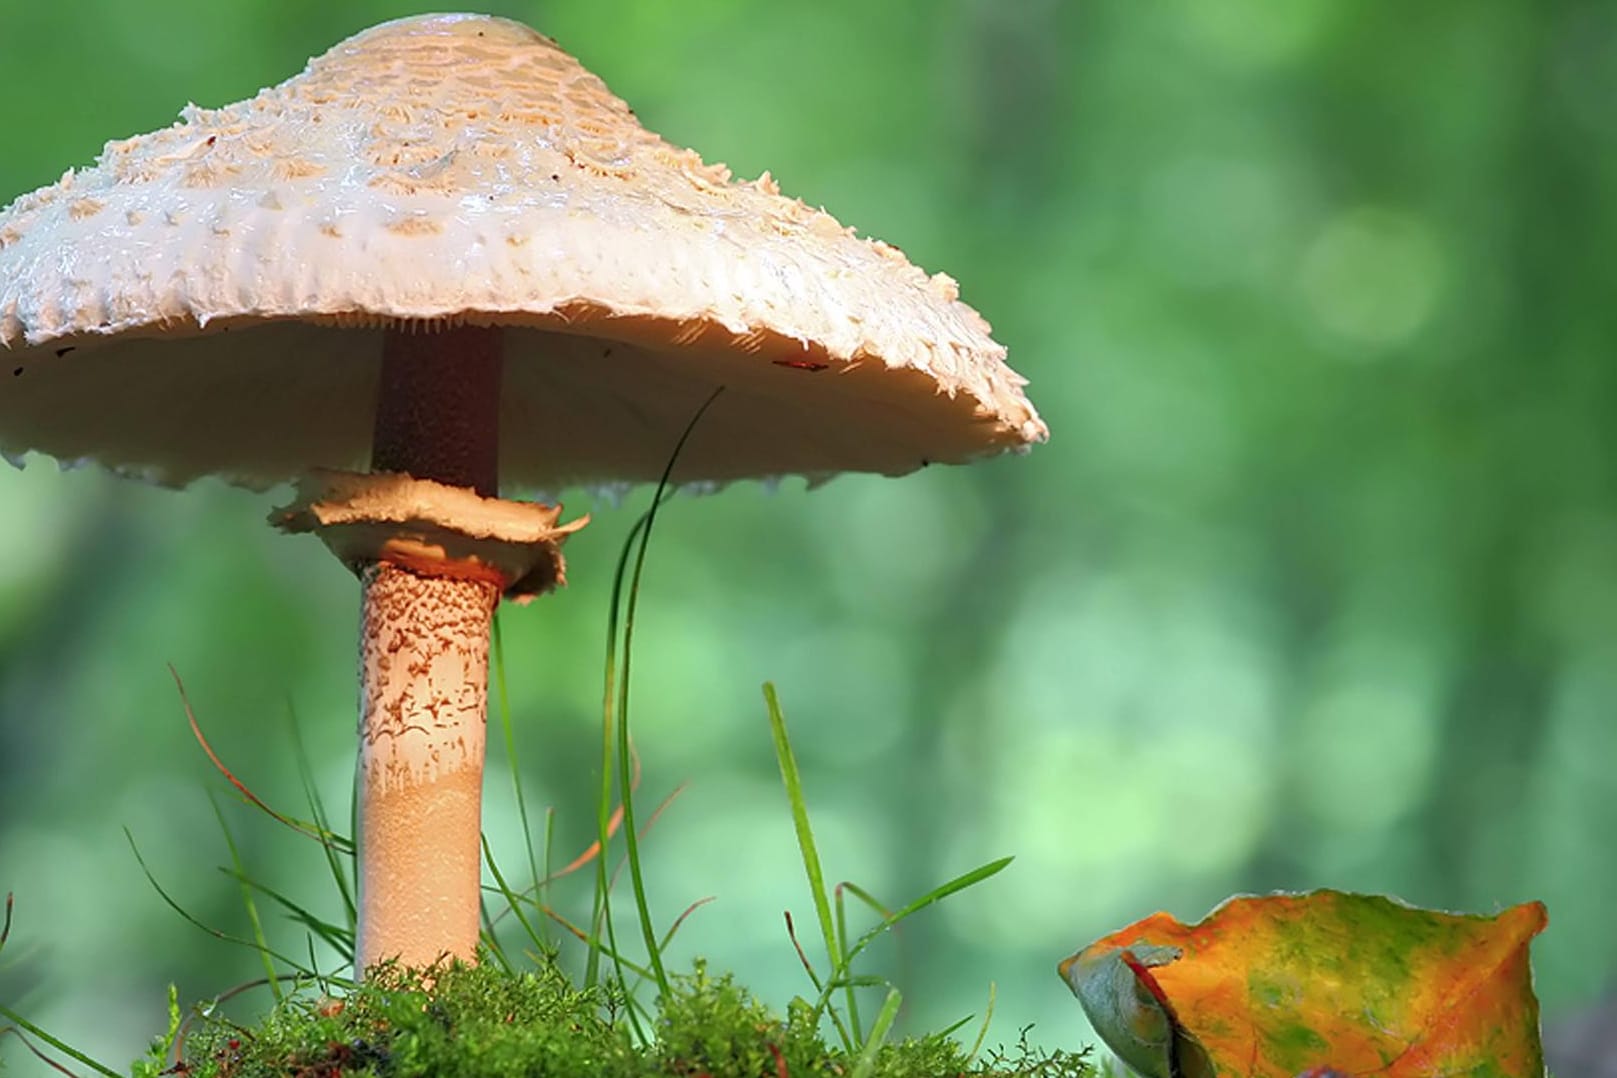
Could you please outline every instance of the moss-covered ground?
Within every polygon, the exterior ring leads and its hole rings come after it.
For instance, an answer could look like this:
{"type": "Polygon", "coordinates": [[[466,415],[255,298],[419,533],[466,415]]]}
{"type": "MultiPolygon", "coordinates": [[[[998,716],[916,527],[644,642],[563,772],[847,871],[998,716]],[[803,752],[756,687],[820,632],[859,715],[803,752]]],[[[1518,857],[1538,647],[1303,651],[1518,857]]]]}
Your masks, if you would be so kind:
{"type": "Polygon", "coordinates": [[[783,1016],[770,1010],[729,976],[712,974],[702,966],[671,979],[672,990],[657,1008],[652,1039],[641,1042],[625,1020],[627,1003],[615,988],[578,989],[552,961],[512,974],[495,965],[455,966],[437,972],[429,991],[420,972],[384,969],[340,999],[309,993],[289,996],[251,1029],[214,1017],[187,1024],[176,1007],[169,1032],[134,1069],[135,1078],[181,1075],[187,1078],[505,1078],[554,1076],[616,1078],[940,1078],[959,1075],[1043,1078],[1086,1078],[1094,1073],[1083,1052],[1043,1051],[1025,1043],[974,1054],[946,1034],[896,1040],[856,1054],[828,1044],[808,1002],[796,1000],[783,1016]]]}

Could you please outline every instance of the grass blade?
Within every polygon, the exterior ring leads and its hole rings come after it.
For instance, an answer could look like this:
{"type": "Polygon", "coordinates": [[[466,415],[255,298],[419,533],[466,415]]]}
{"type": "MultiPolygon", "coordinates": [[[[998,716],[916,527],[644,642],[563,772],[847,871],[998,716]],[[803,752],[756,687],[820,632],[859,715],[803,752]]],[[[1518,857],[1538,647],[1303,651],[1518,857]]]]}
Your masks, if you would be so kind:
{"type": "Polygon", "coordinates": [[[783,714],[774,685],[766,682],[763,689],[768,710],[776,754],[789,802],[800,851],[827,951],[834,966],[842,965],[829,898],[805,802],[801,778],[789,740],[783,714]]]}
{"type": "MultiPolygon", "coordinates": [[[[884,916],[878,924],[863,934],[834,967],[821,992],[814,1008],[817,1014],[826,1008],[833,991],[839,987],[869,982],[864,979],[846,976],[853,960],[884,932],[890,929],[914,913],[997,874],[1010,864],[1014,858],[1006,857],[988,863],[954,878],[935,888],[898,910],[884,916]]],[[[847,884],[857,895],[866,893],[847,884]]],[[[868,901],[877,908],[881,907],[872,897],[868,901]]]]}
{"type": "Polygon", "coordinates": [[[858,898],[881,918],[885,919],[893,915],[891,909],[874,897],[870,892],[850,881],[844,881],[838,885],[838,892],[845,890],[858,898]]]}
{"type": "Polygon", "coordinates": [[[210,790],[208,798],[225,839],[239,883],[243,901],[257,946],[268,977],[272,995],[277,1003],[281,1002],[282,996],[266,936],[263,930],[252,888],[246,881],[244,866],[238,848],[216,799],[210,790]]]}
{"type": "Polygon", "coordinates": [[[864,1044],[850,1078],[868,1078],[874,1071],[878,1053],[897,1016],[902,1000],[901,992],[891,987],[872,1027],[870,1035],[864,1044]]]}
{"type": "MultiPolygon", "coordinates": [[[[800,774],[789,740],[784,716],[773,683],[765,683],[763,688],[777,760],[788,797],[800,852],[823,937],[832,968],[816,1010],[822,1010],[832,989],[843,980],[846,964],[839,945],[823,874],[806,806],[800,774]]],[[[847,1049],[851,1052],[855,1043],[838,1024],[847,1049]]]]}
{"type": "Polygon", "coordinates": [[[545,828],[542,849],[542,863],[543,873],[536,882],[534,889],[536,898],[541,908],[550,905],[552,863],[556,814],[553,806],[546,806],[545,813],[545,828]]]}
{"type": "Polygon", "coordinates": [[[863,934],[845,958],[850,962],[881,934],[911,915],[950,896],[985,880],[1000,872],[1013,861],[1013,857],[1004,857],[978,867],[950,880],[887,916],[878,924],[863,934]]]}

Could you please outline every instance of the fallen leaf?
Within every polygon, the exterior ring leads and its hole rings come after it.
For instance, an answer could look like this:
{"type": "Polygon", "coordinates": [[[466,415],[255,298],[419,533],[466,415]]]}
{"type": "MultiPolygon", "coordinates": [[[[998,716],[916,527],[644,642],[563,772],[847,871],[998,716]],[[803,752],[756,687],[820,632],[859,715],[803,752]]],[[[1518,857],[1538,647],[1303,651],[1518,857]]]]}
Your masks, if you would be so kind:
{"type": "Polygon", "coordinates": [[[1097,941],[1061,963],[1058,970],[1080,1001],[1096,1031],[1121,1060],[1147,1078],[1289,1078],[1306,1073],[1382,1078],[1439,1078],[1450,1075],[1540,1078],[1544,1072],[1527,944],[1546,924],[1545,908],[1534,901],[1489,917],[1421,910],[1385,897],[1319,892],[1231,898],[1198,924],[1187,926],[1160,912],[1097,941]]]}

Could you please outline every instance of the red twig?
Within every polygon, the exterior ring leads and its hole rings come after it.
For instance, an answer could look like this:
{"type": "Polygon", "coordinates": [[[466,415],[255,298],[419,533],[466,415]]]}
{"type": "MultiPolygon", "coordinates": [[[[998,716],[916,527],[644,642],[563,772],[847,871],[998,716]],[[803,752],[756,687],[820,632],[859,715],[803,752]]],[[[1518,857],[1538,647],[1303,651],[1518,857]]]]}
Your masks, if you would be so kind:
{"type": "MultiPolygon", "coordinates": [[[[601,852],[601,844],[599,838],[590,844],[583,852],[565,867],[547,876],[544,882],[548,883],[570,874],[586,866],[601,852]]],[[[631,793],[638,789],[641,776],[641,767],[638,754],[634,752],[632,739],[630,744],[631,752],[632,770],[630,788],[631,793]]],[[[610,817],[607,832],[608,840],[616,834],[621,825],[624,811],[621,801],[610,817]]]]}
{"type": "MultiPolygon", "coordinates": [[[[183,1065],[184,1046],[191,1024],[197,1016],[197,1011],[193,1009],[181,1023],[177,1033],[174,1048],[174,1057],[177,1065],[183,1065]]],[[[214,1006],[226,1002],[240,994],[253,988],[267,986],[270,982],[268,978],[258,978],[234,987],[215,997],[213,1002],[214,1006]]]]}
{"type": "Polygon", "coordinates": [[[175,681],[183,708],[194,737],[217,770],[244,798],[275,820],[296,831],[322,841],[324,837],[314,828],[279,813],[260,799],[224,765],[203,734],[181,679],[174,667],[170,664],[169,669],[175,681]]]}
{"type": "Polygon", "coordinates": [[[796,935],[792,916],[790,911],[784,911],[784,916],[789,938],[805,970],[816,988],[821,988],[820,982],[796,935]]]}
{"type": "Polygon", "coordinates": [[[62,1074],[67,1075],[71,1078],[79,1077],[63,1065],[52,1059],[35,1046],[19,1029],[13,1026],[0,1027],[0,1036],[10,1034],[14,1036],[37,1058],[48,1066],[62,1074]]]}
{"type": "Polygon", "coordinates": [[[717,896],[706,896],[691,903],[685,909],[675,920],[665,935],[665,940],[670,940],[687,918],[699,908],[714,901],[717,896]]]}
{"type": "MultiPolygon", "coordinates": [[[[682,783],[661,801],[657,807],[647,818],[646,823],[638,830],[638,837],[644,839],[660,816],[687,787],[687,783],[682,783]]],[[[615,886],[617,877],[627,862],[627,856],[614,872],[611,883],[615,886]]]]}

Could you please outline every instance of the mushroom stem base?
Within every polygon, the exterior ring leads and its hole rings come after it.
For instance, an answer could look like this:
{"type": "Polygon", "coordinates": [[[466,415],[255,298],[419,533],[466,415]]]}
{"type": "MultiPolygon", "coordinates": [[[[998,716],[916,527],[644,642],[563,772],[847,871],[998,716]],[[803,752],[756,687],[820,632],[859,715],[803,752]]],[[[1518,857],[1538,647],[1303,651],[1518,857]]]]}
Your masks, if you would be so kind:
{"type": "Polygon", "coordinates": [[[361,627],[361,743],[358,768],[359,917],[355,956],[356,975],[389,958],[411,967],[428,966],[444,957],[474,961],[479,929],[480,809],[484,752],[490,626],[498,594],[497,584],[484,580],[420,575],[400,566],[380,561],[364,569],[361,627]]]}

